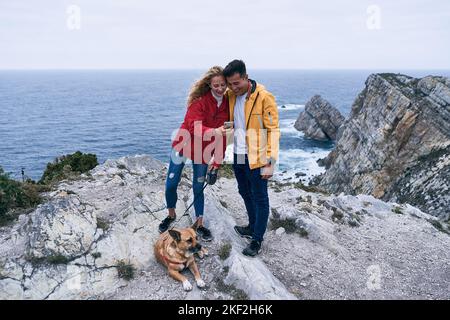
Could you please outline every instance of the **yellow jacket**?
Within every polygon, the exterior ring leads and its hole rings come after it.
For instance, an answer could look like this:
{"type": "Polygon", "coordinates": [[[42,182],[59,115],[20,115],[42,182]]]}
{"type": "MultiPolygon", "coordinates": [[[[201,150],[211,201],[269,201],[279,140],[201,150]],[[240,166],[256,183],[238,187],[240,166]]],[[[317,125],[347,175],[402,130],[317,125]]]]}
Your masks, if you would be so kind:
{"type": "MultiPolygon", "coordinates": [[[[278,110],[274,96],[261,85],[252,80],[249,81],[252,86],[250,95],[246,101],[245,106],[246,132],[246,141],[248,149],[248,156],[250,169],[254,169],[262,167],[270,162],[275,163],[278,159],[280,134],[278,110]]],[[[234,109],[236,102],[236,95],[229,89],[228,93],[230,112],[230,121],[234,121],[234,109]]]]}

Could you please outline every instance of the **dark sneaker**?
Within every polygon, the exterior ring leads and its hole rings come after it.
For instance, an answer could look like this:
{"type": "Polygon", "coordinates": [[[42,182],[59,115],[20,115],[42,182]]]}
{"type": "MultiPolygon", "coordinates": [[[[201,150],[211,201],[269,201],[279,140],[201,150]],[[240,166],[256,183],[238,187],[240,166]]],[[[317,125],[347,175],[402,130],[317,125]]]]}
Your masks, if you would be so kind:
{"type": "Polygon", "coordinates": [[[176,217],[167,216],[161,223],[159,226],[159,232],[162,233],[166,231],[167,231],[170,226],[171,223],[175,221],[176,217]]]}
{"type": "Polygon", "coordinates": [[[239,236],[249,239],[252,239],[253,232],[251,231],[250,226],[235,226],[234,229],[239,236]]]}
{"type": "Polygon", "coordinates": [[[213,238],[211,233],[210,230],[203,226],[198,226],[196,229],[197,234],[201,237],[202,240],[207,242],[212,240],[213,238]]]}
{"type": "Polygon", "coordinates": [[[250,244],[245,248],[244,249],[242,253],[247,256],[255,257],[261,250],[261,242],[254,240],[252,240],[250,244]]]}

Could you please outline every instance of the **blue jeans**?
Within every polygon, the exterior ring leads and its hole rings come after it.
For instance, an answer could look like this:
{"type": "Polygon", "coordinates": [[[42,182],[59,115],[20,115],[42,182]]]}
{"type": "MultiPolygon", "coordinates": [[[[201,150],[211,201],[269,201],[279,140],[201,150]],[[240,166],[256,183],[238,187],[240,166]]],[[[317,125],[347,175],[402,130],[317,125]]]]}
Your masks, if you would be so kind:
{"type": "Polygon", "coordinates": [[[268,180],[261,178],[261,169],[259,168],[251,170],[249,164],[247,155],[245,155],[245,163],[238,163],[236,154],[234,154],[233,169],[237,180],[239,193],[244,201],[248,216],[250,229],[253,233],[252,238],[258,241],[263,241],[263,237],[267,227],[269,212],[268,180]]]}
{"type": "MultiPolygon", "coordinates": [[[[176,208],[176,203],[178,198],[177,194],[177,190],[181,177],[182,171],[185,165],[187,158],[180,155],[172,149],[169,166],[167,174],[165,190],[165,195],[167,208],[176,208]]],[[[193,164],[193,182],[194,202],[194,206],[196,217],[202,217],[204,212],[204,196],[203,189],[208,166],[207,164],[193,164]]]]}

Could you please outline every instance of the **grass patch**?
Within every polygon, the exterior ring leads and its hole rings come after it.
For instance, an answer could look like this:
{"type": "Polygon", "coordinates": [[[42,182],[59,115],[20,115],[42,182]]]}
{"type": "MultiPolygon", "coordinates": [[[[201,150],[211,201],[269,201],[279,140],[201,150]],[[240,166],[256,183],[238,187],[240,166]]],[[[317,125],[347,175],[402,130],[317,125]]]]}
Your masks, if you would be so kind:
{"type": "Polygon", "coordinates": [[[94,154],[84,154],[78,151],[73,154],[66,155],[56,158],[53,163],[48,163],[44,173],[39,182],[41,184],[53,185],[64,179],[75,179],[79,177],[82,173],[85,173],[92,169],[98,165],[97,156],[94,154]]]}
{"type": "Polygon", "coordinates": [[[393,208],[392,209],[391,211],[396,214],[404,214],[401,207],[397,206],[393,208]]]}
{"type": "Polygon", "coordinates": [[[116,266],[118,273],[118,277],[123,279],[127,281],[134,279],[136,270],[134,266],[132,264],[128,263],[123,260],[119,260],[121,261],[118,261],[116,266]]]}
{"type": "Polygon", "coordinates": [[[450,234],[450,231],[445,229],[441,222],[438,221],[433,219],[428,219],[427,221],[433,225],[433,227],[440,231],[445,233],[450,234]]]}
{"type": "Polygon", "coordinates": [[[271,224],[271,230],[276,230],[281,227],[285,229],[286,233],[292,233],[296,232],[297,228],[295,221],[295,219],[273,219],[273,218],[270,220],[271,224]]]}
{"type": "Polygon", "coordinates": [[[221,260],[225,260],[229,257],[231,252],[232,246],[230,243],[224,243],[219,249],[218,255],[221,260]]]}
{"type": "Polygon", "coordinates": [[[294,188],[300,189],[307,192],[316,193],[320,193],[324,195],[329,195],[329,193],[323,189],[319,187],[315,186],[307,186],[305,185],[301,182],[298,182],[294,183],[294,188]]]}
{"type": "Polygon", "coordinates": [[[271,207],[271,211],[273,218],[277,219],[281,216],[280,215],[277,209],[273,207],[271,207]]]}
{"type": "Polygon", "coordinates": [[[52,255],[43,257],[30,256],[26,258],[27,261],[31,263],[33,267],[37,267],[43,265],[55,265],[68,264],[70,261],[70,259],[60,254],[54,254],[56,255],[52,255]]]}
{"type": "Polygon", "coordinates": [[[106,231],[110,228],[110,224],[108,220],[104,218],[100,217],[97,217],[97,228],[104,230],[102,231],[106,231]]]}
{"type": "Polygon", "coordinates": [[[233,285],[229,285],[225,284],[222,278],[218,278],[217,280],[216,278],[216,288],[220,291],[227,294],[231,295],[235,300],[249,300],[249,298],[247,294],[242,290],[237,288],[233,285]]]}
{"type": "Polygon", "coordinates": [[[224,163],[220,166],[218,174],[219,177],[223,177],[231,179],[235,177],[234,172],[232,165],[233,164],[228,164],[224,163]]]}
{"type": "Polygon", "coordinates": [[[349,220],[348,223],[351,227],[358,227],[359,225],[357,221],[355,220],[349,220]]]}
{"type": "Polygon", "coordinates": [[[270,186],[274,191],[274,192],[278,193],[282,192],[284,187],[288,186],[292,186],[294,184],[291,182],[282,182],[272,181],[272,184],[271,182],[270,186]]]}
{"type": "Polygon", "coordinates": [[[95,259],[97,259],[101,257],[101,253],[99,252],[95,252],[90,255],[95,259]]]}
{"type": "Polygon", "coordinates": [[[283,190],[279,187],[275,185],[273,188],[274,190],[274,192],[279,193],[281,193],[283,190]]]}
{"type": "Polygon", "coordinates": [[[307,230],[303,227],[299,227],[297,231],[296,231],[301,237],[305,238],[309,237],[307,236],[309,235],[307,230]]]}
{"type": "Polygon", "coordinates": [[[67,264],[69,261],[70,260],[66,257],[62,255],[53,255],[48,257],[47,256],[46,261],[50,264],[56,265],[63,264],[67,264]]]}

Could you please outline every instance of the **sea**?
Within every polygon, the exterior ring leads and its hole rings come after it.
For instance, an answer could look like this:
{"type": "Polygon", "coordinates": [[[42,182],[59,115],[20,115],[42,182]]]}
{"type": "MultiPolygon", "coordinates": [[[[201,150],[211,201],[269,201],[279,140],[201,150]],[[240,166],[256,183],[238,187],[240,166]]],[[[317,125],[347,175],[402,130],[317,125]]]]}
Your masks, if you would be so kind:
{"type": "MultiPolygon", "coordinates": [[[[40,179],[48,163],[54,161],[56,157],[78,151],[97,154],[99,164],[109,159],[140,154],[148,154],[166,163],[169,161],[171,138],[182,122],[186,111],[186,97],[193,82],[201,77],[204,70],[0,70],[0,166],[14,179],[22,179],[22,169],[26,177],[36,180],[40,179]]],[[[317,160],[325,157],[334,147],[333,142],[320,142],[305,138],[303,134],[294,128],[294,124],[309,99],[318,93],[335,107],[346,117],[350,114],[352,104],[359,92],[364,88],[366,79],[371,73],[382,72],[401,73],[417,77],[432,75],[450,76],[450,71],[445,70],[267,70],[249,70],[249,76],[266,87],[276,98],[279,113],[281,134],[279,163],[276,176],[310,178],[325,170],[317,165],[317,160]]],[[[229,145],[227,154],[233,151],[229,145]]]]}

